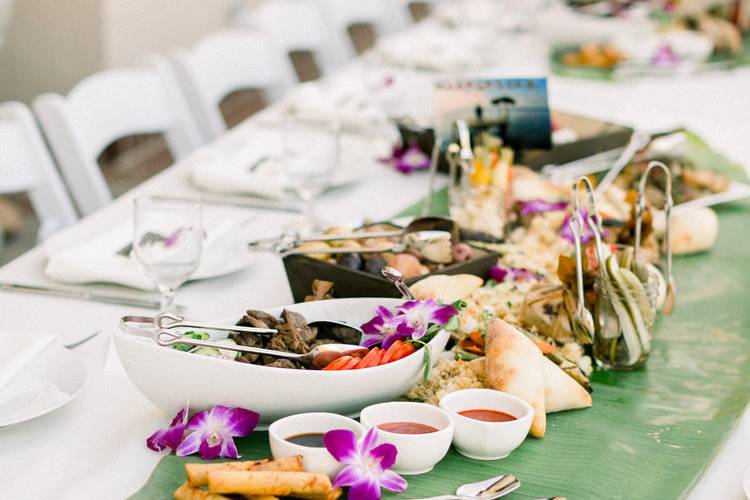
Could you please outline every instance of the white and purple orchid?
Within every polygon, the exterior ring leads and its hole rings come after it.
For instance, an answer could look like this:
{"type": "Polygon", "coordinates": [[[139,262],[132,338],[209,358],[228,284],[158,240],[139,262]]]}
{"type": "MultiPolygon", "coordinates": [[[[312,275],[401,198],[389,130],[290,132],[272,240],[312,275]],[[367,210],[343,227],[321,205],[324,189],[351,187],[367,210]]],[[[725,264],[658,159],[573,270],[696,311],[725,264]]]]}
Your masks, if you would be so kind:
{"type": "Polygon", "coordinates": [[[430,324],[445,325],[458,312],[454,306],[450,305],[442,305],[431,299],[426,300],[412,300],[405,303],[398,309],[399,315],[404,320],[406,325],[411,331],[411,337],[418,340],[424,336],[430,324]]]}
{"type": "Polygon", "coordinates": [[[188,405],[180,409],[167,428],[159,429],[146,439],[147,447],[155,451],[161,451],[167,448],[175,449],[179,446],[183,439],[188,420],[188,405]]]}
{"type": "Polygon", "coordinates": [[[406,147],[399,145],[394,146],[392,150],[391,157],[381,160],[382,162],[392,166],[401,173],[408,174],[414,171],[421,170],[427,170],[430,166],[430,157],[422,151],[415,142],[406,147]]]}
{"type": "Polygon", "coordinates": [[[458,313],[457,309],[452,305],[442,305],[431,299],[423,300],[409,300],[393,312],[382,306],[377,308],[375,317],[361,326],[364,334],[361,344],[366,347],[370,347],[380,344],[382,348],[386,349],[397,340],[411,339],[418,340],[424,337],[430,325],[444,326],[450,319],[458,313]]]}
{"type": "Polygon", "coordinates": [[[352,500],[377,500],[381,498],[381,487],[399,494],[407,489],[407,481],[390,469],[395,462],[398,451],[392,443],[378,444],[379,438],[377,428],[372,427],[362,439],[358,441],[354,432],[347,430],[333,430],[326,433],[324,437],[324,444],[333,457],[344,466],[334,480],[333,487],[349,487],[348,498],[352,500]]]}
{"type": "Polygon", "coordinates": [[[490,268],[489,273],[489,278],[499,283],[507,282],[528,281],[535,281],[540,278],[534,273],[524,268],[505,267],[496,265],[490,268]]]}
{"type": "Polygon", "coordinates": [[[361,345],[368,348],[376,345],[381,344],[382,348],[386,349],[397,340],[411,336],[411,332],[406,330],[404,321],[393,312],[380,305],[376,310],[376,315],[369,321],[360,326],[364,334],[361,345]]]}
{"type": "Polygon", "coordinates": [[[175,451],[177,456],[185,456],[198,452],[202,459],[211,460],[219,457],[232,458],[240,458],[233,438],[246,436],[254,430],[259,420],[259,414],[242,408],[232,408],[224,406],[216,406],[208,410],[198,412],[188,420],[188,405],[180,410],[167,428],[158,430],[147,439],[147,445],[151,450],[159,451],[169,448],[175,451]]]}

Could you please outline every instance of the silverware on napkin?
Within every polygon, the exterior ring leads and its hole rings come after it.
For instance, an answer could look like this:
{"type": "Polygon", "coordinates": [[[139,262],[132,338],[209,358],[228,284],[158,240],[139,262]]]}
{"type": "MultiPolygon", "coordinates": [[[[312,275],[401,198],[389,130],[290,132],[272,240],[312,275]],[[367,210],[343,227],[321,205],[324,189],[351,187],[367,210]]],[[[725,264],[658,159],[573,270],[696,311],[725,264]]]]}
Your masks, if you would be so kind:
{"type": "MultiPolygon", "coordinates": [[[[84,290],[28,285],[4,282],[0,282],[0,290],[11,292],[53,296],[73,299],[90,301],[149,309],[160,310],[160,302],[157,300],[150,300],[96,293],[89,292],[84,290]]],[[[181,305],[177,309],[184,309],[181,305]]]]}

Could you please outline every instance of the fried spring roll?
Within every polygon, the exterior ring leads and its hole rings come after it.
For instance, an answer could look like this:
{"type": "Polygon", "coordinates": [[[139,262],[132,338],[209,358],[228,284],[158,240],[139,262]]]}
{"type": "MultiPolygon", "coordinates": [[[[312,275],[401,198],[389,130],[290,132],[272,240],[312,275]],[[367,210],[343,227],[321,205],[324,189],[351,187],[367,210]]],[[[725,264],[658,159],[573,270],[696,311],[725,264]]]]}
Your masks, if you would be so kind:
{"type": "Polygon", "coordinates": [[[304,494],[297,494],[291,495],[295,498],[303,500],[338,500],[341,496],[343,494],[343,490],[340,488],[335,488],[326,493],[304,494]]]}
{"type": "Polygon", "coordinates": [[[243,471],[277,471],[300,472],[304,471],[303,459],[301,455],[297,455],[290,457],[282,458],[275,460],[266,459],[253,461],[229,462],[207,464],[203,463],[185,464],[188,481],[192,486],[202,486],[207,484],[209,471],[218,470],[243,471]]]}
{"type": "Polygon", "coordinates": [[[186,482],[179,487],[174,493],[174,500],[229,500],[229,497],[219,494],[212,493],[193,486],[186,482]]]}
{"type": "Polygon", "coordinates": [[[210,492],[262,496],[294,496],[298,494],[326,494],[333,488],[327,475],[302,472],[268,471],[249,471],[213,470],[208,473],[208,487],[210,492]]]}

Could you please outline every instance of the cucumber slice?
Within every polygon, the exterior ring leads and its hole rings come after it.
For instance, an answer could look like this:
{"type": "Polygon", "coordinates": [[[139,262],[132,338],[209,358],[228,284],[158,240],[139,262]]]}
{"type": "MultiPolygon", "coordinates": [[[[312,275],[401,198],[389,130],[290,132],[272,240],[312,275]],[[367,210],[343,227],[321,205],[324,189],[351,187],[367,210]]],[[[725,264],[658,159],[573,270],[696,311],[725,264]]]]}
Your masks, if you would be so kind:
{"type": "Polygon", "coordinates": [[[620,275],[629,289],[628,298],[632,298],[634,302],[641,314],[645,323],[648,326],[653,324],[655,317],[655,312],[648,298],[643,284],[634,273],[627,269],[620,268],[620,275]]]}
{"type": "MultiPolygon", "coordinates": [[[[613,255],[606,259],[605,264],[606,273],[609,278],[609,288],[608,290],[613,307],[618,317],[623,334],[623,338],[628,349],[629,355],[627,363],[629,365],[635,364],[640,357],[643,351],[643,347],[638,330],[639,326],[636,316],[623,298],[628,296],[624,291],[626,288],[619,275],[620,270],[616,259],[613,255]]],[[[637,318],[640,318],[640,313],[636,311],[637,318]]]]}
{"type": "MultiPolygon", "coordinates": [[[[225,349],[220,349],[213,347],[198,347],[191,353],[212,357],[234,360],[239,354],[239,352],[225,349]]],[[[236,341],[229,339],[223,339],[214,341],[217,344],[232,345],[236,345],[236,341]]]]}

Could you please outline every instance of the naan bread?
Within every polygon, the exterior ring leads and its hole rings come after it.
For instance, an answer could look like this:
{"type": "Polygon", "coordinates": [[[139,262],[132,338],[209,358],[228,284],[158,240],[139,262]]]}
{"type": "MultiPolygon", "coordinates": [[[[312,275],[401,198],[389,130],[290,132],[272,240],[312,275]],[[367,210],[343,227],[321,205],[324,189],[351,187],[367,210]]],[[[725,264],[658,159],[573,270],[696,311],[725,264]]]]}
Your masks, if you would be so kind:
{"type": "Polygon", "coordinates": [[[592,403],[591,395],[577,382],[557,365],[546,357],[543,357],[542,367],[544,383],[544,394],[545,408],[547,413],[551,413],[560,411],[590,407],[592,403]]]}
{"type": "Polygon", "coordinates": [[[411,286],[410,289],[417,299],[424,300],[429,298],[449,303],[465,298],[482,286],[483,280],[477,276],[466,274],[460,274],[456,275],[433,275],[419,281],[411,286]]]}
{"type": "Polygon", "coordinates": [[[545,391],[544,387],[543,364],[544,356],[534,343],[508,323],[500,319],[496,319],[489,326],[485,340],[486,346],[486,369],[487,373],[486,382],[489,387],[518,396],[530,404],[534,410],[534,415],[530,432],[532,436],[540,438],[544,436],[546,428],[545,391]]]}

